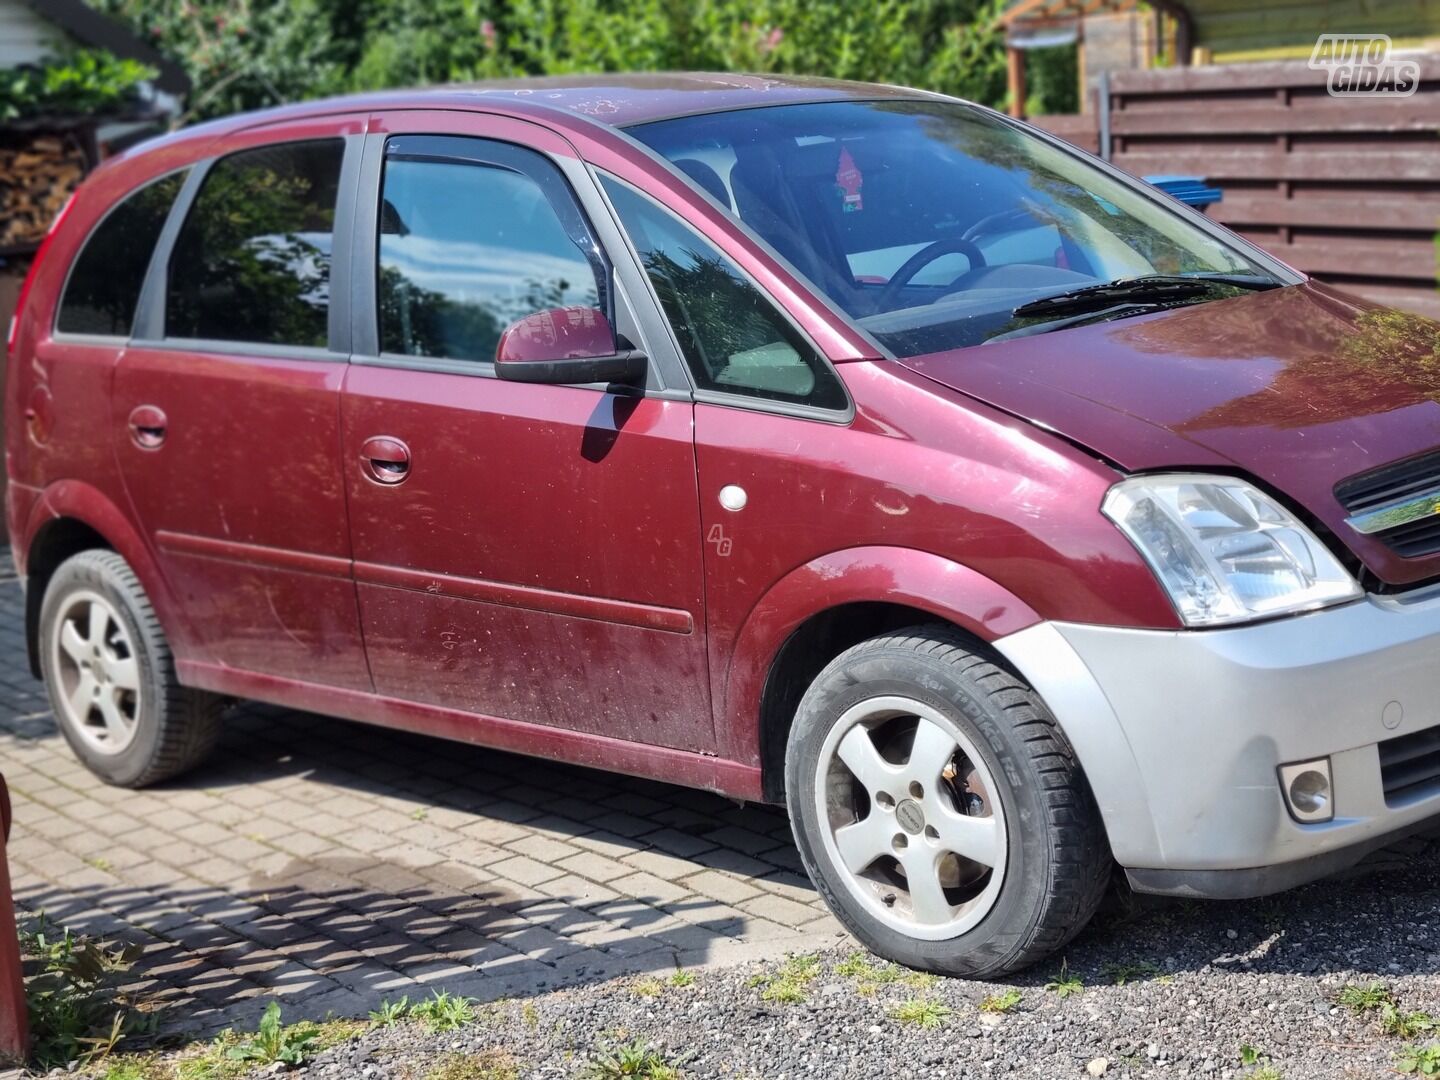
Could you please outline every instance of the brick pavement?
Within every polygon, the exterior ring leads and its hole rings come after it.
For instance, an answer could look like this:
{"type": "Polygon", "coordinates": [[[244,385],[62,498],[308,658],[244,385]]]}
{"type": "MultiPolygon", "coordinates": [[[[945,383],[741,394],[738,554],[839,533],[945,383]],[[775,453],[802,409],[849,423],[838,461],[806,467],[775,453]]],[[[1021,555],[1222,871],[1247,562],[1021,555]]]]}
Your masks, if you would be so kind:
{"type": "Polygon", "coordinates": [[[9,852],[20,905],[79,931],[144,943],[132,988],[162,1011],[162,1027],[200,1033],[231,1024],[252,1024],[271,997],[286,1001],[286,1017],[362,1014],[384,997],[425,995],[432,986],[489,1000],[626,974],[735,961],[834,944],[844,936],[801,871],[784,813],[766,807],[742,807],[717,796],[254,704],[232,709],[221,746],[209,763],[188,776],[140,793],[105,787],[78,764],[54,726],[42,686],[30,676],[23,652],[21,593],[6,564],[0,567],[0,767],[10,784],[17,818],[9,852]]]}

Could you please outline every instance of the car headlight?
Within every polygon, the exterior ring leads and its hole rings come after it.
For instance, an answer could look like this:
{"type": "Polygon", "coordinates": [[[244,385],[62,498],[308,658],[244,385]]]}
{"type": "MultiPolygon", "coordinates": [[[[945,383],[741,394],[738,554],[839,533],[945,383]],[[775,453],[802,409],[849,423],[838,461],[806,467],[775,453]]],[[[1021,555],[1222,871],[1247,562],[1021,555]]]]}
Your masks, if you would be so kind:
{"type": "Polygon", "coordinates": [[[1120,528],[1149,563],[1187,626],[1214,626],[1309,609],[1361,597],[1360,585],[1311,531],[1274,500],[1246,482],[1226,476],[1191,474],[1137,476],[1114,485],[1107,494],[1101,510],[1120,528]]]}

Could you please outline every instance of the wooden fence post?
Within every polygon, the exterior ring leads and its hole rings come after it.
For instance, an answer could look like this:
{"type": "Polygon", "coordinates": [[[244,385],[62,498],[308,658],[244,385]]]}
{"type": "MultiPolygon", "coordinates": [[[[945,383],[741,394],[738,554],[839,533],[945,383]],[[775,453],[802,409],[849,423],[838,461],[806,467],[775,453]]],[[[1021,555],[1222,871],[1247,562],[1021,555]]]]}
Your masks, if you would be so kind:
{"type": "Polygon", "coordinates": [[[5,846],[8,841],[11,822],[11,806],[4,778],[0,775],[0,1063],[7,1059],[22,1063],[28,1055],[29,1043],[28,1025],[17,930],[5,846]]]}

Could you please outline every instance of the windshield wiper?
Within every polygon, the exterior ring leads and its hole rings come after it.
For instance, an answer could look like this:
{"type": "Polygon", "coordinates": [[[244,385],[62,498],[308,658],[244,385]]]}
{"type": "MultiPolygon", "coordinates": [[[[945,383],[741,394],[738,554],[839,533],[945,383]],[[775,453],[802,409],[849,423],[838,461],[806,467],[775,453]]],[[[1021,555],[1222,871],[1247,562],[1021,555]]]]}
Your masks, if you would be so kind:
{"type": "Polygon", "coordinates": [[[1122,301],[1158,303],[1186,299],[1212,291],[1217,285],[1257,291],[1278,287],[1281,283],[1273,278],[1259,275],[1220,273],[1178,275],[1147,275],[1085,286],[1025,303],[1013,308],[1012,315],[1019,317],[1078,313],[1105,308],[1122,301]]]}

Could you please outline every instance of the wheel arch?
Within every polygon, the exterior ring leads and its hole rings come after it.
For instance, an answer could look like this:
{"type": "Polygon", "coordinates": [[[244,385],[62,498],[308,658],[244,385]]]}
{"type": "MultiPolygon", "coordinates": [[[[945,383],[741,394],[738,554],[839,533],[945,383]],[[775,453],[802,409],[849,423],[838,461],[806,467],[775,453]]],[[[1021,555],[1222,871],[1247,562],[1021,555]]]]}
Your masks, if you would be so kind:
{"type": "Polygon", "coordinates": [[[56,569],[68,558],[85,550],[99,548],[115,551],[131,566],[153,605],[166,633],[173,643],[175,605],[161,573],[142,537],[111,499],[92,485],[66,479],[47,486],[35,501],[25,526],[20,549],[24,552],[25,610],[25,633],[29,663],[34,676],[40,678],[38,642],[40,612],[45,590],[56,569]]]}
{"type": "Polygon", "coordinates": [[[799,567],[776,583],[753,609],[739,633],[727,675],[722,716],[738,757],[759,764],[766,801],[783,802],[784,756],[796,704],[817,673],[844,649],[879,633],[918,623],[943,621],[982,645],[1041,621],[1038,614],[998,583],[952,560],[914,549],[867,545],[832,553],[799,567]]]}

